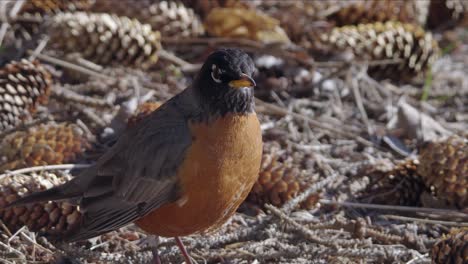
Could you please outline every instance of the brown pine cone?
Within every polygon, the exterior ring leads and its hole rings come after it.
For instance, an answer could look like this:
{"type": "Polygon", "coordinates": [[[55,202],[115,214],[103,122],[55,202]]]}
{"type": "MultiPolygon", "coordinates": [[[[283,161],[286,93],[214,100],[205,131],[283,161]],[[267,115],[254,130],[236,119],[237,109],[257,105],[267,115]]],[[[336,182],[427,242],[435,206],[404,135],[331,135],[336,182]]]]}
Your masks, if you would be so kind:
{"type": "Polygon", "coordinates": [[[424,26],[426,22],[429,8],[429,1],[411,0],[369,0],[365,1],[355,1],[351,4],[337,8],[337,11],[327,16],[327,20],[333,22],[338,26],[353,25],[378,22],[397,21],[404,23],[415,23],[421,26],[424,26]]]}
{"type": "Polygon", "coordinates": [[[12,232],[16,231],[23,226],[27,226],[32,231],[41,231],[49,233],[66,233],[76,227],[79,223],[81,215],[77,207],[65,202],[45,202],[30,204],[24,206],[6,209],[1,209],[18,198],[30,193],[43,190],[63,183],[70,180],[71,176],[63,176],[59,177],[51,173],[44,172],[40,174],[8,176],[0,180],[0,219],[12,232]]]}
{"type": "Polygon", "coordinates": [[[421,206],[421,195],[425,192],[429,192],[425,186],[420,175],[416,172],[420,161],[416,160],[410,159],[396,165],[392,170],[385,172],[380,176],[381,172],[376,173],[376,177],[378,181],[370,185],[369,189],[365,191],[365,195],[360,196],[362,200],[367,200],[371,199],[371,202],[379,204],[399,205],[406,206],[421,206]]]}
{"type": "Polygon", "coordinates": [[[158,1],[158,2],[147,0],[132,1],[128,0],[120,1],[98,0],[92,9],[95,12],[111,13],[120,16],[125,16],[130,18],[134,18],[143,23],[151,25],[152,29],[160,31],[162,36],[167,37],[196,37],[204,34],[204,30],[200,18],[196,15],[192,9],[177,1],[158,1]]]}
{"type": "Polygon", "coordinates": [[[453,231],[450,235],[436,243],[432,248],[431,255],[433,264],[464,264],[468,263],[468,230],[464,229],[453,231]]]}
{"type": "Polygon", "coordinates": [[[427,143],[420,152],[420,160],[421,164],[418,168],[418,172],[422,177],[426,185],[432,188],[437,198],[447,201],[449,205],[464,208],[468,206],[468,140],[455,136],[453,136],[445,140],[427,143]]]}
{"type": "Polygon", "coordinates": [[[9,135],[3,139],[0,145],[0,171],[11,170],[27,167],[45,165],[60,164],[73,162],[82,155],[89,145],[83,132],[78,126],[71,124],[50,124],[48,125],[42,125],[31,128],[27,131],[19,131],[9,135]]]}
{"type": "Polygon", "coordinates": [[[56,48],[69,53],[76,52],[80,52],[82,56],[96,63],[105,65],[110,64],[116,64],[128,66],[140,67],[146,69],[155,64],[158,59],[157,52],[161,48],[160,39],[160,32],[152,30],[150,25],[142,24],[135,19],[100,13],[92,14],[94,13],[75,12],[77,13],[61,13],[56,15],[51,22],[50,28],[51,44],[56,48]]]}
{"type": "MultiPolygon", "coordinates": [[[[31,34],[39,33],[41,23],[45,21],[46,16],[50,16],[62,12],[71,12],[88,10],[94,2],[94,0],[26,0],[22,6],[18,14],[22,19],[12,24],[12,27],[17,37],[26,37],[26,39],[31,38],[31,34]]],[[[9,8],[10,9],[15,5],[10,5],[9,8]]]]}
{"type": "Polygon", "coordinates": [[[468,23],[468,2],[465,0],[434,0],[430,2],[429,14],[427,24],[428,27],[432,29],[437,28],[443,28],[452,27],[456,26],[460,24],[466,26],[468,23]]]}
{"type": "MultiPolygon", "coordinates": [[[[254,185],[246,200],[246,202],[254,204],[261,207],[267,203],[277,206],[281,206],[307,189],[308,185],[305,181],[304,176],[298,168],[284,161],[280,161],[278,156],[276,153],[278,148],[274,146],[270,148],[266,144],[265,149],[267,153],[263,154],[261,169],[259,175],[257,182],[254,185]]],[[[300,204],[300,207],[304,209],[310,209],[315,207],[320,197],[318,194],[313,194],[300,204]]]]}
{"type": "Polygon", "coordinates": [[[321,35],[321,41],[333,51],[340,51],[351,50],[356,58],[368,60],[401,60],[401,62],[396,61],[394,64],[381,65],[369,67],[369,74],[378,79],[388,78],[396,80],[408,80],[419,74],[423,74],[437,58],[439,53],[439,48],[437,42],[433,39],[431,34],[424,31],[421,27],[411,24],[405,24],[397,22],[388,22],[384,23],[362,24],[355,26],[347,26],[334,28],[328,33],[321,35]]]}
{"type": "Polygon", "coordinates": [[[20,14],[26,13],[31,14],[55,14],[60,12],[69,11],[73,12],[74,11],[80,11],[89,9],[93,4],[94,0],[27,0],[23,5],[20,11],[20,14]]]}
{"type": "Polygon", "coordinates": [[[0,130],[11,128],[17,125],[29,114],[34,113],[38,105],[47,103],[48,98],[52,81],[50,73],[37,61],[29,61],[24,59],[20,61],[13,61],[6,65],[0,69],[0,130]]]}

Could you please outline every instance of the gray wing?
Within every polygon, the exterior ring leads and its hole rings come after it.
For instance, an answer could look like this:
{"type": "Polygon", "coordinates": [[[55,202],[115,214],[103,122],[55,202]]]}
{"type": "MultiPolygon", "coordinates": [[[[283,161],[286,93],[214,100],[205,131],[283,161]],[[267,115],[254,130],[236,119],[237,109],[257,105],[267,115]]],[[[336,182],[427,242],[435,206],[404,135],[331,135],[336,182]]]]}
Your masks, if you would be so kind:
{"type": "Polygon", "coordinates": [[[116,229],[136,220],[155,209],[178,198],[178,183],[176,177],[177,168],[182,164],[187,149],[191,143],[191,135],[186,118],[180,100],[171,100],[149,116],[124,133],[111,150],[104,155],[94,167],[77,177],[81,183],[74,183],[79,186],[88,186],[81,196],[80,207],[84,213],[79,230],[70,235],[66,240],[73,241],[87,239],[116,229]]]}

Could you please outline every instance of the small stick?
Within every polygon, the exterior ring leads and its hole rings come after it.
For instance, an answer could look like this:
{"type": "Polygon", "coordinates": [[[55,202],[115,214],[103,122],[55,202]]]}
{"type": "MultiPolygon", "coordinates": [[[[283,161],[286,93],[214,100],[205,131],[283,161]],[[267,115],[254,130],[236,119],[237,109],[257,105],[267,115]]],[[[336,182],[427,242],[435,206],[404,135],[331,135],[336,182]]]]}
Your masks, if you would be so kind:
{"type": "Polygon", "coordinates": [[[4,174],[0,174],[0,180],[6,177],[23,174],[33,172],[39,171],[58,170],[63,170],[82,169],[89,168],[92,164],[61,164],[57,165],[51,165],[39,166],[24,168],[12,171],[8,171],[4,174]]]}
{"type": "Polygon", "coordinates": [[[432,224],[436,224],[448,226],[467,227],[468,227],[468,223],[449,221],[438,220],[426,219],[410,217],[401,216],[393,215],[383,215],[383,217],[390,219],[405,221],[409,221],[416,222],[432,224]]]}
{"type": "Polygon", "coordinates": [[[83,106],[83,105],[76,103],[70,103],[71,106],[83,114],[93,122],[95,122],[98,126],[103,127],[105,127],[107,124],[102,118],[90,109],[83,106]]]}
{"type": "Polygon", "coordinates": [[[337,175],[333,175],[328,177],[323,180],[313,184],[309,187],[306,190],[296,197],[292,199],[285,204],[283,206],[281,209],[286,212],[289,212],[300,203],[306,199],[311,195],[315,193],[319,190],[324,188],[324,186],[325,186],[335,179],[336,179],[337,175]]]}
{"type": "Polygon", "coordinates": [[[405,206],[382,205],[378,204],[357,203],[349,202],[338,202],[325,199],[320,199],[319,202],[323,204],[341,206],[347,207],[362,208],[374,209],[381,210],[389,210],[409,212],[426,213],[434,213],[444,215],[458,216],[459,217],[467,218],[468,214],[460,212],[453,210],[440,209],[434,208],[425,208],[405,206]]]}
{"type": "Polygon", "coordinates": [[[162,49],[158,51],[158,54],[161,58],[176,64],[181,67],[185,69],[191,69],[196,67],[195,65],[188,62],[165,50],[163,49],[162,49]]]}
{"type": "MultiPolygon", "coordinates": [[[[83,73],[89,75],[94,76],[99,78],[110,79],[111,77],[94,71],[78,65],[47,55],[41,54],[37,54],[37,58],[44,61],[63,67],[83,73]]],[[[26,52],[30,55],[33,54],[33,51],[29,50],[26,52]]]]}
{"type": "Polygon", "coordinates": [[[373,143],[353,133],[347,132],[343,129],[337,128],[324,123],[319,122],[309,118],[306,116],[296,113],[287,110],[278,106],[268,103],[256,98],[256,103],[264,108],[273,112],[276,114],[283,116],[290,115],[296,119],[302,120],[307,122],[314,127],[330,131],[339,135],[352,139],[354,139],[362,144],[366,146],[374,146],[373,143]]]}
{"type": "Polygon", "coordinates": [[[305,227],[288,216],[278,208],[270,204],[266,204],[265,207],[269,210],[276,216],[283,220],[289,224],[290,224],[297,230],[306,236],[310,240],[315,243],[326,246],[331,247],[336,249],[338,246],[353,247],[359,245],[359,244],[364,245],[369,245],[369,242],[363,241],[362,240],[358,241],[354,239],[341,240],[326,240],[319,237],[313,232],[309,229],[305,227]]]}
{"type": "Polygon", "coordinates": [[[85,105],[87,105],[95,107],[113,107],[112,103],[105,100],[94,98],[89,96],[85,96],[68,89],[65,89],[59,86],[54,86],[54,89],[52,89],[52,95],[57,98],[60,99],[70,102],[70,101],[85,105]]]}
{"type": "Polygon", "coordinates": [[[46,116],[34,120],[30,122],[21,124],[20,125],[6,130],[1,133],[0,134],[0,139],[1,139],[8,135],[17,131],[20,131],[25,130],[36,125],[48,122],[53,120],[50,116],[46,116]]]}
{"type": "Polygon", "coordinates": [[[30,54],[29,60],[32,60],[36,58],[38,54],[40,54],[42,51],[46,46],[50,38],[46,36],[47,37],[42,38],[35,50],[30,54]]]}
{"type": "Polygon", "coordinates": [[[20,232],[20,235],[31,243],[35,246],[36,246],[50,254],[54,254],[53,253],[50,249],[46,248],[39,244],[34,240],[22,232],[21,234],[20,232]]]}

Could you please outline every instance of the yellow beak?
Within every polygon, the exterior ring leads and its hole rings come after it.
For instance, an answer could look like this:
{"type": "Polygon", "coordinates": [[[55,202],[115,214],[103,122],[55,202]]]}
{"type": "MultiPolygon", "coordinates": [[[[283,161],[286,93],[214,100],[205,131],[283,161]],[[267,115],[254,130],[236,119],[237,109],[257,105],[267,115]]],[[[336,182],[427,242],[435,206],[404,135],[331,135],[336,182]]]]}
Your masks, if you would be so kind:
{"type": "Polygon", "coordinates": [[[229,82],[229,86],[233,88],[252,87],[256,86],[256,84],[254,80],[249,76],[246,74],[241,74],[241,78],[237,80],[234,80],[229,82]]]}

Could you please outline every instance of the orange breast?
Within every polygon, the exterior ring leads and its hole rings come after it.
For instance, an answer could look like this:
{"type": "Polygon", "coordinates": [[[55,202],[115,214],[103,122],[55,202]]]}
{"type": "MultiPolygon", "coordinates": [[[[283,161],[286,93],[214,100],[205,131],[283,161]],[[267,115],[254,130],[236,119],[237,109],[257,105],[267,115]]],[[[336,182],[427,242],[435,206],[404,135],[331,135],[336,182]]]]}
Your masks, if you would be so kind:
{"type": "Polygon", "coordinates": [[[207,231],[219,227],[233,215],[240,204],[246,197],[256,180],[259,172],[262,152],[262,143],[260,125],[256,115],[252,114],[245,116],[241,116],[232,114],[218,119],[208,124],[194,124],[190,126],[194,138],[191,146],[186,153],[186,157],[178,172],[179,177],[183,191],[183,197],[176,203],[169,204],[158,209],[137,221],[137,225],[146,231],[153,234],[170,237],[175,236],[183,236],[203,231],[207,231]]]}

